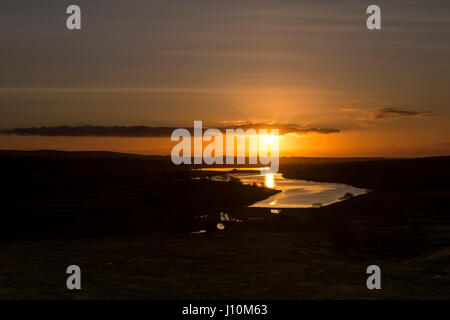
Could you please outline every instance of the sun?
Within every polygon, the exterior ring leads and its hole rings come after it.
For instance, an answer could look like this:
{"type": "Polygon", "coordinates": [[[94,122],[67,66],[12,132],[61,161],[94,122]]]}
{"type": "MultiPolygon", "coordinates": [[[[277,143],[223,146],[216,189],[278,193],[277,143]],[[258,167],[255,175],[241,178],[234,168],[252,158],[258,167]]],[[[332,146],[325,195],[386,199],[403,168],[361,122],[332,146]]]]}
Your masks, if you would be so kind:
{"type": "Polygon", "coordinates": [[[273,145],[275,142],[275,136],[271,135],[263,135],[263,139],[265,144],[268,145],[273,145]]]}

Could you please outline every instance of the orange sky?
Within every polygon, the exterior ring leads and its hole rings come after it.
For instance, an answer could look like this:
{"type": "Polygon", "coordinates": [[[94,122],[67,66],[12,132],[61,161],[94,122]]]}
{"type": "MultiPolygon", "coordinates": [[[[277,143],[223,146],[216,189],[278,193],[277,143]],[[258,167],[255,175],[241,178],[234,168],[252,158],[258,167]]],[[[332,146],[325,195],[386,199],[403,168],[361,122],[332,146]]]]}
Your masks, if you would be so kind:
{"type": "MultiPolygon", "coordinates": [[[[412,157],[446,155],[450,154],[450,144],[439,145],[434,143],[435,139],[432,134],[416,134],[414,140],[409,133],[397,133],[373,131],[366,131],[346,132],[324,135],[315,134],[300,136],[294,136],[288,135],[280,137],[279,142],[280,156],[300,156],[333,157],[362,156],[398,157],[412,157]],[[389,138],[394,134],[397,136],[395,141],[389,138]]],[[[93,151],[112,151],[129,153],[166,155],[170,154],[172,148],[176,143],[170,141],[169,137],[153,138],[97,137],[53,137],[0,135],[0,144],[2,149],[34,150],[43,149],[50,149],[72,151],[86,150],[93,151]]]]}
{"type": "MultiPolygon", "coordinates": [[[[255,123],[292,124],[301,128],[332,128],[336,132],[281,137],[280,155],[305,156],[422,156],[450,154],[450,47],[447,40],[450,36],[449,1],[438,0],[425,4],[419,0],[388,2],[382,4],[382,30],[368,31],[365,25],[367,3],[358,0],[330,1],[270,1],[266,0],[218,1],[195,0],[147,1],[137,0],[131,5],[121,1],[78,1],[83,13],[83,29],[76,32],[66,31],[64,22],[65,4],[61,2],[30,3],[25,11],[18,1],[5,0],[5,10],[0,11],[0,20],[8,26],[0,31],[7,41],[2,42],[0,66],[0,129],[66,125],[125,126],[169,126],[174,128],[192,126],[194,120],[202,120],[207,127],[222,127],[238,123],[255,123]]],[[[104,150],[148,154],[170,154],[170,138],[51,137],[0,135],[0,149],[104,150]]]]}

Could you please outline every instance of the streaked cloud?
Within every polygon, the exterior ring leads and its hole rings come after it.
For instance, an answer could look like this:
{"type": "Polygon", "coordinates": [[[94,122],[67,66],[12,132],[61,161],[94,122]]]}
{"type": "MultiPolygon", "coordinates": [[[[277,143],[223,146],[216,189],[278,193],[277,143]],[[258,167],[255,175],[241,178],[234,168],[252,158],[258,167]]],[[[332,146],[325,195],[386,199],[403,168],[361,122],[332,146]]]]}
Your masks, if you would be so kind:
{"type": "Polygon", "coordinates": [[[387,107],[370,110],[366,110],[359,108],[341,108],[340,111],[348,114],[356,116],[356,120],[365,121],[373,121],[386,119],[409,118],[422,118],[429,117],[433,115],[433,111],[417,110],[413,110],[401,108],[387,107]]]}
{"type": "MultiPolygon", "coordinates": [[[[169,137],[177,127],[166,126],[162,127],[138,126],[97,126],[85,125],[83,126],[64,126],[42,127],[18,128],[0,130],[0,134],[7,134],[25,136],[70,136],[74,137],[78,136],[111,137],[169,137]]],[[[227,129],[241,129],[246,130],[251,128],[257,130],[262,129],[266,129],[270,132],[271,129],[278,129],[280,135],[288,135],[327,134],[340,132],[340,129],[329,128],[301,127],[290,124],[271,124],[257,123],[255,124],[243,124],[216,128],[223,132],[227,129]]],[[[188,130],[193,133],[193,128],[189,126],[188,130]]]]}
{"type": "Polygon", "coordinates": [[[385,108],[381,108],[368,112],[369,117],[374,120],[387,119],[399,118],[412,117],[428,117],[432,115],[432,111],[418,111],[389,107],[385,108]]]}

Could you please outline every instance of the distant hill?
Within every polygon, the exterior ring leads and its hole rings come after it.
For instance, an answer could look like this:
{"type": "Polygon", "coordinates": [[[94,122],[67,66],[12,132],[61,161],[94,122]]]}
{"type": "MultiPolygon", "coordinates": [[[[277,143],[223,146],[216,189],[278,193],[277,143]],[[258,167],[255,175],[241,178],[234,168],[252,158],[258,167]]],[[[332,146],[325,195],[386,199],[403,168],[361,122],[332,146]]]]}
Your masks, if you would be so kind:
{"type": "Polygon", "coordinates": [[[409,189],[413,188],[430,189],[444,189],[446,190],[450,188],[450,156],[442,156],[440,157],[414,158],[412,159],[393,159],[358,161],[333,161],[321,163],[317,163],[305,161],[303,162],[287,164],[279,168],[285,177],[325,182],[334,182],[345,183],[364,188],[377,189],[409,189]]]}
{"type": "Polygon", "coordinates": [[[19,151],[21,150],[0,150],[0,156],[27,157],[59,158],[68,158],[72,159],[76,158],[81,159],[131,159],[154,160],[163,160],[170,159],[170,156],[148,155],[141,155],[137,154],[123,153],[103,151],[69,151],[47,150],[19,151]]]}
{"type": "MultiPolygon", "coordinates": [[[[151,160],[165,160],[170,161],[170,155],[145,155],[104,151],[70,151],[48,150],[35,150],[31,151],[11,150],[0,150],[0,156],[23,157],[50,158],[84,159],[128,159],[151,160]]],[[[313,163],[322,163],[341,162],[358,161],[381,160],[386,158],[366,157],[335,157],[337,158],[329,157],[280,157],[280,164],[313,163]]],[[[211,167],[218,166],[232,166],[230,167],[250,166],[247,159],[245,165],[214,165],[211,167]]]]}

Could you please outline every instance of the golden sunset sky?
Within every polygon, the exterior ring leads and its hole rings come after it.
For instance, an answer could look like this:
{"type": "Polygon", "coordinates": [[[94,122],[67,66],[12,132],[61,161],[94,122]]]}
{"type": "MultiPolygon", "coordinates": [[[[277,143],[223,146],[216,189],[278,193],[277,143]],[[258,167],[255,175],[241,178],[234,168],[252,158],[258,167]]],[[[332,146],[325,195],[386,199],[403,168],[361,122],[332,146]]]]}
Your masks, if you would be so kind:
{"type": "MultiPolygon", "coordinates": [[[[76,1],[82,11],[82,31],[68,31],[65,26],[66,10],[71,1],[35,1],[5,0],[0,4],[0,35],[2,49],[0,53],[0,129],[81,125],[104,126],[193,127],[193,120],[202,120],[206,127],[224,127],[247,123],[290,125],[303,129],[335,129],[329,134],[315,130],[280,137],[280,153],[286,156],[375,156],[406,157],[450,154],[450,40],[449,1],[381,1],[382,30],[369,31],[366,27],[366,9],[371,1],[265,1],[164,0],[158,1],[76,1]]],[[[63,136],[0,134],[0,149],[104,150],[145,154],[170,154],[171,146],[170,137],[68,137],[63,136]]]]}

